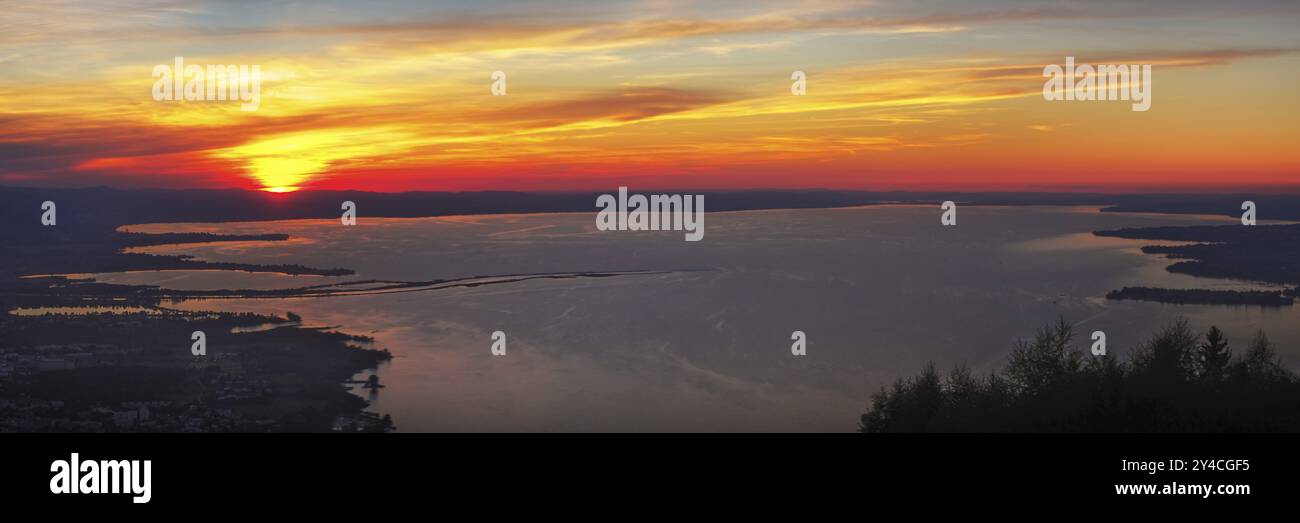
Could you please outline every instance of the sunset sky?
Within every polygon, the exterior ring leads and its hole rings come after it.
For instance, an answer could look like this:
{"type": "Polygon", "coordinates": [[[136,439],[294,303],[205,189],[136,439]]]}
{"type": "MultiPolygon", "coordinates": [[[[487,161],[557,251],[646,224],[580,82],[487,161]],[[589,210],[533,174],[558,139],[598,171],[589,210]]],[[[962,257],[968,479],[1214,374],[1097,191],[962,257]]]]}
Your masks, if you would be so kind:
{"type": "Polygon", "coordinates": [[[313,2],[85,1],[0,1],[0,184],[17,186],[413,190],[593,190],[628,185],[637,188],[803,188],[1102,191],[1300,189],[1300,8],[1296,2],[1156,1],[800,1],[680,2],[668,0],[618,1],[313,2]],[[1067,55],[1082,63],[1152,64],[1152,109],[1135,113],[1128,102],[1048,102],[1042,98],[1043,66],[1063,63],[1067,55]],[[189,64],[259,65],[262,101],[256,111],[241,111],[238,102],[154,101],[152,69],[180,55],[189,64]],[[791,95],[791,72],[807,72],[807,96],[791,95]],[[491,73],[506,72],[508,95],[492,96],[491,73]]]}

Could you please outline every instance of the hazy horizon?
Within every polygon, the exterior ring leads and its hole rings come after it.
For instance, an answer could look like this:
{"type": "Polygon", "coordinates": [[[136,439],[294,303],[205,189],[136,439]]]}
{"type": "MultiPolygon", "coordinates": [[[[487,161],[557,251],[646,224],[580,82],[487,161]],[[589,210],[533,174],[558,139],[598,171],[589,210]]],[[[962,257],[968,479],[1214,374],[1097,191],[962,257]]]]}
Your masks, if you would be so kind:
{"type": "Polygon", "coordinates": [[[987,186],[980,188],[966,188],[951,186],[936,187],[921,185],[899,188],[872,186],[853,187],[805,186],[740,186],[734,187],[675,185],[651,182],[644,184],[632,184],[595,185],[581,189],[479,189],[475,190],[373,189],[340,187],[302,189],[290,192],[275,192],[249,187],[197,187],[181,188],[157,186],[126,186],[103,183],[71,186],[49,185],[0,184],[0,189],[31,190],[87,190],[104,189],[122,191],[237,191],[268,194],[286,197],[311,193],[344,192],[391,194],[416,193],[515,193],[538,194],[596,194],[614,191],[622,185],[643,193],[687,190],[709,192],[838,192],[847,193],[983,195],[1009,194],[1014,195],[1129,196],[1251,196],[1267,190],[1271,196],[1300,196],[1300,184],[1260,185],[1237,184],[1208,186],[1193,186],[1183,185],[1143,188],[1121,187],[1068,187],[1036,188],[1019,185],[1003,187],[987,186]]]}

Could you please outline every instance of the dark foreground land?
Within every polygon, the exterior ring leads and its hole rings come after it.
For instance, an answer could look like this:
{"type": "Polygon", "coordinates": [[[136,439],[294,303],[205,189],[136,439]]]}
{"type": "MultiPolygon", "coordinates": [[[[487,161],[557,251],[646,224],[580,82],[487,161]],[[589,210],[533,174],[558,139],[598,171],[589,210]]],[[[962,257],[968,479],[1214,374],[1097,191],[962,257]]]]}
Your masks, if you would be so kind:
{"type": "Polygon", "coordinates": [[[129,431],[169,432],[360,431],[383,431],[391,428],[391,420],[362,415],[366,402],[339,386],[361,369],[371,368],[390,357],[387,352],[361,347],[371,339],[334,332],[300,328],[288,319],[261,315],[196,313],[153,309],[147,312],[66,316],[53,314],[32,317],[0,316],[0,366],[0,431],[76,432],[129,431]],[[191,354],[191,334],[197,330],[205,333],[206,355],[191,354]]]}
{"type": "Polygon", "coordinates": [[[900,432],[1300,432],[1300,379],[1282,366],[1270,341],[1260,332],[1243,350],[1234,348],[1213,326],[1202,337],[1182,319],[1166,327],[1125,359],[1115,355],[1095,356],[1073,345],[1074,330],[1063,320],[1040,331],[1033,341],[1017,344],[1005,369],[980,377],[961,367],[942,377],[931,364],[918,376],[899,381],[875,395],[869,411],[861,416],[860,431],[876,433],[900,432]]]}

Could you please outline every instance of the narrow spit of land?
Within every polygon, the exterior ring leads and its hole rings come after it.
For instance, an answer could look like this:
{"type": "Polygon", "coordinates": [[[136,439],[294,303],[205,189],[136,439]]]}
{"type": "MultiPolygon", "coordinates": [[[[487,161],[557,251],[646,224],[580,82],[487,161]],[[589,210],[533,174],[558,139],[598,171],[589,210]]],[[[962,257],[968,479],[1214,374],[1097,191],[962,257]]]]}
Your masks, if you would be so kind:
{"type": "Polygon", "coordinates": [[[1118,300],[1129,299],[1184,304],[1233,305],[1254,305],[1272,307],[1291,306],[1300,292],[1300,224],[1245,226],[1237,225],[1130,228],[1095,232],[1099,236],[1133,239],[1188,242],[1182,245],[1144,246],[1141,251],[1148,254],[1161,255],[1175,261],[1166,268],[1171,272],[1193,276],[1290,286],[1283,290],[1249,290],[1169,289],[1146,287],[1128,287],[1108,293],[1108,298],[1118,300]]]}

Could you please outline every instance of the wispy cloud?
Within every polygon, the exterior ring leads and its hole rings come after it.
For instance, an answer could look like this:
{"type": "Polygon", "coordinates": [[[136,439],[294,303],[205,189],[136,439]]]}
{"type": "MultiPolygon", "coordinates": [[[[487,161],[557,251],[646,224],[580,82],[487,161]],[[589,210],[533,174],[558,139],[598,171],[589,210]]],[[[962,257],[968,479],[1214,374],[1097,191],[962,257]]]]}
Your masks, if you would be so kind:
{"type": "Polygon", "coordinates": [[[86,3],[57,1],[0,4],[0,143],[0,182],[274,186],[355,183],[359,186],[497,187],[501,181],[573,174],[596,178],[636,174],[746,180],[749,172],[800,172],[807,184],[869,184],[882,178],[854,178],[856,172],[948,173],[959,167],[987,172],[1011,157],[1017,169],[1054,165],[1035,151],[1059,147],[1047,137],[1087,149],[1094,137],[1129,133],[1130,141],[1173,153],[1131,158],[1147,170],[1238,164],[1274,177],[1298,171],[1300,161],[1280,148],[1295,138],[1296,105],[1277,85],[1294,83],[1299,42],[1287,30],[1300,13],[1285,3],[1253,2],[1233,10],[1209,1],[1162,4],[1060,2],[1034,8],[1014,1],[946,2],[747,2],[522,3],[446,6],[412,2],[368,10],[339,1],[300,11],[275,4],[178,1],[86,3]],[[1041,105],[1042,68],[1069,55],[1081,62],[1152,64],[1162,74],[1156,111],[1144,121],[1098,106],[1041,105]],[[226,103],[152,101],[150,68],[182,54],[192,63],[259,64],[263,73],[261,108],[250,113],[226,103]],[[1117,23],[1198,31],[1196,40],[1152,40],[1139,31],[1117,31],[1117,23]],[[1184,121],[1239,122],[1247,116],[1257,138],[1248,142],[1222,124],[1191,136],[1184,121]],[[497,69],[509,72],[509,95],[490,96],[488,75],[497,69]],[[793,69],[809,74],[808,96],[789,93],[793,69]],[[1245,91],[1230,99],[1199,88],[1229,84],[1245,91]]]}

